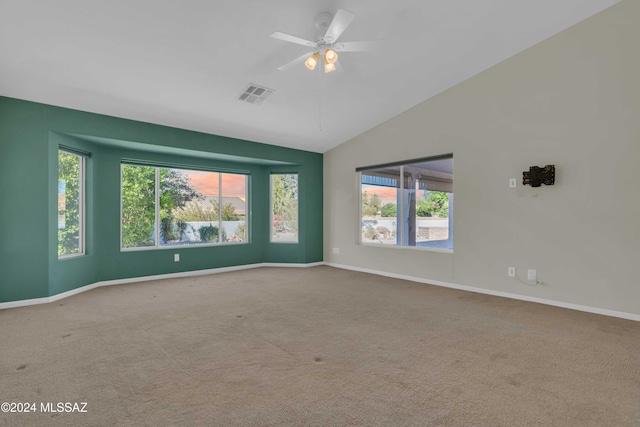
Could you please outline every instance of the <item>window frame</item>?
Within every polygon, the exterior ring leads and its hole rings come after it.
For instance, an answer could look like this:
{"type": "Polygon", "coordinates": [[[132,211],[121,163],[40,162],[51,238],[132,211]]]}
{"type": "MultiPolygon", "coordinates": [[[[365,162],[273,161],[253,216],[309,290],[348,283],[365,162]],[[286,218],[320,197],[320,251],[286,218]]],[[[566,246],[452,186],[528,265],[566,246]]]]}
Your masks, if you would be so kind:
{"type": "MultiPolygon", "coordinates": [[[[59,145],[57,152],[56,163],[58,168],[57,175],[58,185],[60,179],[59,158],[61,152],[76,156],[80,159],[78,177],[78,220],[79,224],[78,241],[78,252],[58,255],[58,259],[61,260],[86,256],[86,169],[86,159],[91,155],[59,145]]],[[[56,227],[56,249],[59,242],[58,229],[56,227]]],[[[60,211],[56,208],[56,222],[60,211]]]]}
{"type": "Polygon", "coordinates": [[[247,171],[235,170],[223,170],[198,166],[191,166],[168,164],[159,164],[152,162],[143,162],[135,160],[122,159],[120,163],[120,222],[119,226],[120,230],[120,251],[125,252],[155,250],[180,250],[194,248],[250,244],[250,215],[250,201],[249,193],[251,173],[247,171]],[[222,174],[229,174],[241,175],[245,177],[244,187],[245,201],[245,240],[238,242],[222,242],[222,233],[218,233],[218,242],[188,244],[180,245],[162,245],[160,242],[160,199],[161,195],[160,170],[162,168],[194,171],[201,172],[218,173],[218,218],[219,230],[222,225],[222,174]],[[154,202],[155,212],[154,235],[156,236],[154,244],[149,246],[145,246],[123,247],[123,165],[142,167],[154,167],[155,186],[154,190],[155,200],[154,202]]]}
{"type": "MultiPolygon", "coordinates": [[[[362,183],[362,173],[368,171],[390,167],[399,167],[399,176],[404,176],[404,167],[411,166],[418,163],[423,163],[433,161],[450,159],[453,161],[453,153],[427,157],[361,167],[356,168],[356,182],[358,198],[357,220],[358,222],[356,242],[359,245],[374,247],[378,247],[448,253],[453,253],[454,249],[453,243],[453,205],[449,206],[450,225],[448,228],[449,236],[448,240],[452,243],[450,248],[443,248],[424,246],[409,246],[405,240],[405,225],[404,221],[397,220],[397,227],[396,232],[400,236],[400,243],[390,244],[382,244],[363,241],[363,228],[362,223],[363,209],[362,196],[363,192],[362,183]]],[[[403,218],[405,211],[405,205],[406,203],[404,191],[404,180],[400,179],[399,193],[396,218],[403,218]]],[[[452,170],[452,180],[451,184],[453,187],[453,167],[452,170]]],[[[449,193],[453,196],[454,190],[449,193]]],[[[449,199],[453,202],[452,198],[449,199]]]]}

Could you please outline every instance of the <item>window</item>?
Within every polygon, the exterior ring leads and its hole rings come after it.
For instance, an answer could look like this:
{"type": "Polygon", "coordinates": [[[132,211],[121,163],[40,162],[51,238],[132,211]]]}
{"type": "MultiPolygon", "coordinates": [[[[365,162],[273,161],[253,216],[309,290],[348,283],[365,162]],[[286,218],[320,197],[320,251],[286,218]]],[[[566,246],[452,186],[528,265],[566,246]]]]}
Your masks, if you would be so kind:
{"type": "Polygon", "coordinates": [[[125,165],[121,166],[121,186],[122,248],[156,246],[156,168],[145,166],[125,165]]]}
{"type": "Polygon", "coordinates": [[[248,175],[126,164],[121,164],[121,208],[122,222],[121,227],[122,249],[151,247],[151,248],[246,242],[248,238],[247,227],[247,197],[248,175]]]}
{"type": "Polygon", "coordinates": [[[84,186],[85,176],[85,157],[63,150],[58,150],[58,216],[57,220],[58,238],[58,257],[60,258],[83,255],[85,251],[84,246],[85,202],[84,186]]]}
{"type": "Polygon", "coordinates": [[[356,169],[360,174],[360,219],[361,227],[360,242],[366,244],[376,244],[443,249],[453,249],[453,155],[441,156],[379,166],[360,168],[356,169]]]}
{"type": "Polygon", "coordinates": [[[298,174],[272,174],[270,182],[271,204],[271,242],[277,242],[298,243],[298,174]]]}

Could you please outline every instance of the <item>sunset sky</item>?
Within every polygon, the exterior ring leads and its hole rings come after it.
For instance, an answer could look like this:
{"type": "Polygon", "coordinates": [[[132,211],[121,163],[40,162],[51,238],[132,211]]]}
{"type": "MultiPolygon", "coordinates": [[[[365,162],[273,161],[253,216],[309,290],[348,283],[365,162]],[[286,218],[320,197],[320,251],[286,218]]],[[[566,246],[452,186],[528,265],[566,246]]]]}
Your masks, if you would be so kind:
{"type": "MultiPolygon", "coordinates": [[[[214,195],[218,194],[218,172],[210,172],[187,170],[180,170],[189,177],[191,185],[200,193],[204,195],[214,195]]],[[[222,173],[223,189],[223,196],[237,196],[245,201],[245,185],[246,175],[222,173]]],[[[397,188],[362,184],[362,192],[366,191],[369,196],[376,194],[379,196],[383,203],[397,203],[397,188]]]]}
{"type": "MultiPolygon", "coordinates": [[[[218,176],[218,172],[210,172],[187,170],[180,170],[189,177],[191,185],[195,188],[196,191],[204,195],[217,195],[219,187],[218,176]]],[[[222,173],[223,196],[235,196],[240,197],[244,201],[246,197],[245,190],[246,175],[230,174],[222,173]]]]}
{"type": "MultiPolygon", "coordinates": [[[[391,203],[397,203],[397,189],[392,187],[376,186],[374,185],[362,184],[362,192],[367,191],[368,196],[370,197],[374,194],[376,194],[381,198],[382,204],[391,203]]],[[[425,190],[418,190],[416,196],[420,199],[425,197],[425,190]]]]}
{"type": "Polygon", "coordinates": [[[376,186],[364,184],[362,186],[362,192],[367,191],[368,196],[370,197],[374,194],[377,194],[381,199],[383,204],[388,203],[396,203],[397,201],[396,188],[388,187],[376,186]]]}

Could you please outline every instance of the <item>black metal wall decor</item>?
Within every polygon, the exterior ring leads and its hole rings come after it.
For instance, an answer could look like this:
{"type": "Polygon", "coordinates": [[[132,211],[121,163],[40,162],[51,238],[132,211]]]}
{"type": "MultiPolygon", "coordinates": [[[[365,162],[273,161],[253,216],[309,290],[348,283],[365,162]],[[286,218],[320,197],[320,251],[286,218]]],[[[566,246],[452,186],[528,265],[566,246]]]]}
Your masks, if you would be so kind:
{"type": "Polygon", "coordinates": [[[533,187],[539,187],[543,184],[548,185],[554,185],[555,181],[555,165],[547,165],[543,168],[536,166],[531,166],[528,171],[523,171],[523,185],[530,185],[533,187]]]}

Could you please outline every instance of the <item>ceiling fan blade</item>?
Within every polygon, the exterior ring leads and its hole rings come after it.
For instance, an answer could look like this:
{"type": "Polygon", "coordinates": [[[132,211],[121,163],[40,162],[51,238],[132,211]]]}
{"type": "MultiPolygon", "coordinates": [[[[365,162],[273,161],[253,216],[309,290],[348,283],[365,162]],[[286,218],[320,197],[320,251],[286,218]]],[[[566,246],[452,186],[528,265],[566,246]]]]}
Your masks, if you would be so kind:
{"type": "Polygon", "coordinates": [[[317,43],[307,40],[281,32],[274,32],[270,37],[281,40],[313,48],[317,48],[317,43]]]}
{"type": "Polygon", "coordinates": [[[339,9],[333,19],[325,34],[324,39],[330,42],[335,42],[355,18],[355,13],[347,11],[343,9],[339,9]]]}
{"type": "Polygon", "coordinates": [[[371,51],[375,50],[376,46],[376,42],[372,41],[355,41],[351,42],[337,43],[333,48],[338,52],[364,52],[371,51]]]}
{"type": "Polygon", "coordinates": [[[294,66],[299,64],[305,61],[312,53],[306,53],[289,62],[283,65],[277,68],[277,69],[281,71],[285,71],[293,67],[294,66]]]}

